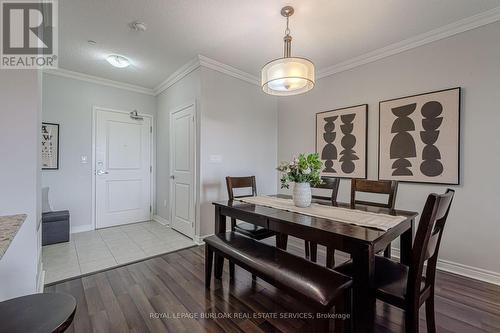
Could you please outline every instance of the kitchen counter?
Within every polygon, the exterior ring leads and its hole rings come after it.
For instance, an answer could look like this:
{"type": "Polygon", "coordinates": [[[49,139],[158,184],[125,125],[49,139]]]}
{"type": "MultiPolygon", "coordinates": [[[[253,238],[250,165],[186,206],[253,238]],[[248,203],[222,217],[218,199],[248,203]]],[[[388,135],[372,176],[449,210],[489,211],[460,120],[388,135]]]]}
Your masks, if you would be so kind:
{"type": "Polygon", "coordinates": [[[0,216],[0,260],[7,250],[18,231],[26,219],[27,215],[23,214],[18,215],[4,216],[0,216]]]}

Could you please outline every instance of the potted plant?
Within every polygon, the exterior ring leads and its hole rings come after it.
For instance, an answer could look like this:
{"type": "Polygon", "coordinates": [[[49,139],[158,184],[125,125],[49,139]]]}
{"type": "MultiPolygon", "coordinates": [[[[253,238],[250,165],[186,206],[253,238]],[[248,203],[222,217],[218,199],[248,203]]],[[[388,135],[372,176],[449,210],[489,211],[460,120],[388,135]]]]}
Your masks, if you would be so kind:
{"type": "Polygon", "coordinates": [[[319,154],[315,153],[309,154],[300,154],[290,162],[282,162],[277,170],[283,173],[281,179],[281,188],[289,188],[289,183],[294,181],[293,200],[296,207],[308,207],[311,203],[312,194],[311,193],[311,185],[314,187],[319,185],[322,181],[320,175],[320,171],[323,165],[322,161],[320,159],[319,154]]]}

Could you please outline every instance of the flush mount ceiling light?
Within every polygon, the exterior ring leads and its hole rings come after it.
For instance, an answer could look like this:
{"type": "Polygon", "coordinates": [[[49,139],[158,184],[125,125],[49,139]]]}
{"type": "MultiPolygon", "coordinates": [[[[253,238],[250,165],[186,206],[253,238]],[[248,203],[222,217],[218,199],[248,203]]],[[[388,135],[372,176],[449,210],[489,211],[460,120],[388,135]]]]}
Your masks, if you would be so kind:
{"type": "Polygon", "coordinates": [[[315,83],[315,68],[313,63],[309,59],[295,57],[291,57],[291,45],[292,37],[290,36],[289,21],[289,17],[295,12],[292,6],[287,6],[281,9],[281,15],[286,17],[286,27],[284,39],[284,57],[272,61],[268,63],[262,68],[261,81],[263,91],[268,94],[279,96],[286,96],[295,95],[307,92],[313,88],[315,83]]]}
{"type": "Polygon", "coordinates": [[[110,55],[105,59],[113,66],[119,68],[125,68],[129,66],[130,65],[130,61],[126,58],[124,56],[116,55],[110,55]]]}

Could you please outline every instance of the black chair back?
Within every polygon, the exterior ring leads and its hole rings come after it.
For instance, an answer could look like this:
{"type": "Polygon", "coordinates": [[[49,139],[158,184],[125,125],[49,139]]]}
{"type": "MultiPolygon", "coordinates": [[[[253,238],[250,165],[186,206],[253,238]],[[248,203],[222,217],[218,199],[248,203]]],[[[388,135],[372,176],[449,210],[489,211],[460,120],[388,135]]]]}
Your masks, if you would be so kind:
{"type": "Polygon", "coordinates": [[[395,205],[398,183],[397,181],[388,181],[380,180],[378,181],[362,179],[352,179],[351,182],[351,203],[350,201],[351,208],[355,208],[356,204],[394,209],[395,205]],[[356,200],[356,192],[372,193],[381,194],[388,194],[388,200],[387,204],[383,203],[375,202],[368,201],[356,200]]]}
{"type": "Polygon", "coordinates": [[[244,197],[249,196],[256,196],[257,194],[256,184],[256,180],[255,176],[239,177],[234,177],[226,176],[226,182],[229,200],[234,200],[234,198],[244,197]],[[234,196],[234,189],[239,189],[242,188],[251,188],[251,195],[244,195],[234,196]]]}
{"type": "Polygon", "coordinates": [[[323,189],[327,189],[332,191],[331,196],[312,195],[312,198],[317,199],[323,200],[327,200],[331,201],[332,205],[336,206],[337,204],[337,200],[338,192],[340,184],[340,178],[322,176],[321,178],[323,183],[319,185],[314,187],[314,188],[323,189]]]}

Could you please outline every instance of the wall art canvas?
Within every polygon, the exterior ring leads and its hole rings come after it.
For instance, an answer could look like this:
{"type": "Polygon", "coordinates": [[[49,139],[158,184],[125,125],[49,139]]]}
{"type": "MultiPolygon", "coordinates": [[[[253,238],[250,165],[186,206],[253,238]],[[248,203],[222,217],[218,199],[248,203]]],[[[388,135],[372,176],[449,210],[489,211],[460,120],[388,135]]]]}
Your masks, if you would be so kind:
{"type": "Polygon", "coordinates": [[[368,104],[356,106],[318,113],[316,115],[316,150],[324,164],[322,175],[326,176],[346,178],[366,178],[367,168],[367,120],[368,104]]]}
{"type": "Polygon", "coordinates": [[[54,170],[58,169],[59,155],[59,124],[46,123],[42,123],[41,133],[42,141],[41,149],[42,155],[42,169],[47,170],[54,170]]]}
{"type": "Polygon", "coordinates": [[[459,184],[459,176],[460,112],[460,87],[444,90],[380,102],[379,107],[380,116],[379,129],[379,179],[386,180],[447,184],[459,184]]]}

